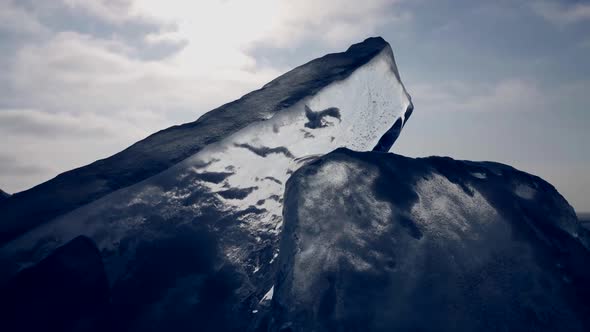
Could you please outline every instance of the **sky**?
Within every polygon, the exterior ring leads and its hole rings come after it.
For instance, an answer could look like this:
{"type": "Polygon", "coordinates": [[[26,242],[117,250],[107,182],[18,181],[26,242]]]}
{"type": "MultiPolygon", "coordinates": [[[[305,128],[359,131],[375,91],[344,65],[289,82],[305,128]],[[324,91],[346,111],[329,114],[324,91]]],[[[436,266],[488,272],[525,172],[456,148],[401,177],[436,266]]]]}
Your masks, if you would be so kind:
{"type": "Polygon", "coordinates": [[[193,121],[204,113],[261,86],[282,73],[326,53],[343,51],[350,45],[371,36],[382,36],[391,44],[404,83],[413,100],[415,111],[392,151],[413,157],[443,155],[459,159],[499,161],[539,176],[553,184],[578,211],[590,211],[590,60],[590,1],[524,0],[475,1],[461,0],[297,0],[166,0],[0,0],[0,189],[12,193],[24,190],[66,171],[109,156],[156,131],[177,124],[193,121]]]}

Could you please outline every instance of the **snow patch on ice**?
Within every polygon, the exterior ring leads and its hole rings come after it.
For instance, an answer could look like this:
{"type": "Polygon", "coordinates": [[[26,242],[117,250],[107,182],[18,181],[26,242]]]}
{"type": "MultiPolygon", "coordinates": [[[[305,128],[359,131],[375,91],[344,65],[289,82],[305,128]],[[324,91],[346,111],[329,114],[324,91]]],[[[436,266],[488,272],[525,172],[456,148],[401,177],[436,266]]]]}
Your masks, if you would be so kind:
{"type": "Polygon", "coordinates": [[[272,258],[269,262],[269,264],[272,264],[278,256],[280,254],[277,252],[275,252],[272,258]]]}
{"type": "Polygon", "coordinates": [[[531,200],[535,197],[536,191],[535,189],[528,185],[526,184],[520,183],[515,186],[514,193],[518,196],[524,199],[531,200]]]}
{"type": "Polygon", "coordinates": [[[259,303],[272,300],[274,293],[274,285],[273,285],[260,301],[259,303]]]}
{"type": "Polygon", "coordinates": [[[472,176],[479,179],[486,179],[487,177],[487,176],[485,173],[481,172],[474,172],[470,174],[472,175],[472,176]]]}
{"type": "Polygon", "coordinates": [[[474,238],[478,232],[471,232],[472,228],[499,219],[497,212],[479,192],[471,188],[473,194],[469,195],[459,186],[451,182],[447,178],[437,174],[432,174],[429,178],[418,181],[416,189],[419,199],[411,209],[411,216],[421,229],[435,237],[441,237],[458,240],[466,238],[474,238]]]}

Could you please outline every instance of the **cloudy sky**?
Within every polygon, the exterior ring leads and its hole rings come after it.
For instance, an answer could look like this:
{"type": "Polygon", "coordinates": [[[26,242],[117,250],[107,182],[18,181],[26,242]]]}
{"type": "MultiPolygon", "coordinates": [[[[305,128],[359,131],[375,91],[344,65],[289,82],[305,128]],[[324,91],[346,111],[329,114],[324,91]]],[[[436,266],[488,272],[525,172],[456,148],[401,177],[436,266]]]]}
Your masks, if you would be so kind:
{"type": "Polygon", "coordinates": [[[525,0],[476,1],[466,0],[294,0],[164,0],[0,0],[0,188],[11,193],[26,189],[65,171],[108,156],[153,132],[175,124],[192,121],[210,109],[237,98],[294,67],[326,53],[340,51],[369,36],[381,35],[392,45],[404,83],[413,98],[416,110],[395,147],[396,152],[411,156],[446,155],[461,159],[501,161],[538,175],[553,183],[578,211],[590,211],[590,54],[590,1],[525,0]]]}

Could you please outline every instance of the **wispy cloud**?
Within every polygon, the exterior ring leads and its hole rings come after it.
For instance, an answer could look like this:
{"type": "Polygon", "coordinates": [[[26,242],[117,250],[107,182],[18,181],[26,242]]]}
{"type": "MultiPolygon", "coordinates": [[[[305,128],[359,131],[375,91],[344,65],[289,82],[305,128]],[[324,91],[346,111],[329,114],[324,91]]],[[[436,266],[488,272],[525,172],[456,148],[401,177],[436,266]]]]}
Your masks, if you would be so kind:
{"type": "Polygon", "coordinates": [[[562,25],[576,23],[590,20],[590,3],[584,2],[573,2],[551,1],[538,1],[531,4],[534,11],[544,18],[553,23],[562,25]]]}
{"type": "Polygon", "coordinates": [[[113,23],[119,23],[138,18],[133,15],[129,15],[132,8],[133,0],[63,0],[63,3],[68,7],[76,11],[76,9],[86,11],[87,13],[101,17],[113,23]]]}
{"type": "Polygon", "coordinates": [[[509,79],[493,83],[483,83],[475,82],[471,83],[456,81],[443,82],[439,84],[425,83],[412,85],[411,91],[418,107],[424,112],[507,112],[527,112],[543,110],[547,101],[546,96],[533,82],[520,79],[509,79]]]}
{"type": "Polygon", "coordinates": [[[21,37],[24,35],[37,35],[49,32],[47,28],[40,23],[33,13],[27,12],[24,8],[20,8],[14,5],[10,1],[2,0],[0,3],[0,32],[3,32],[7,34],[14,34],[21,37]]]}

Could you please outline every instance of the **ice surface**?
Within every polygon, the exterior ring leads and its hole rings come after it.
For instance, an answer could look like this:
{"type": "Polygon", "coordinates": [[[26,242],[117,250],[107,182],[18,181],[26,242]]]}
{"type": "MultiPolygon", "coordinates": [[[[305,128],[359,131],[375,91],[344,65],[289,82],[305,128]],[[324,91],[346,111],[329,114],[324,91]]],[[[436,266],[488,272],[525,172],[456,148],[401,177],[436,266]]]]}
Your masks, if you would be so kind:
{"type": "MultiPolygon", "coordinates": [[[[355,150],[371,150],[399,118],[404,119],[404,115],[412,103],[394,70],[395,66],[390,48],[386,47],[383,51],[344,80],[333,83],[315,94],[273,115],[265,121],[254,123],[218,142],[209,145],[179,164],[157,176],[134,186],[109,195],[33,231],[5,247],[3,251],[12,251],[33,246],[44,238],[52,238],[45,249],[49,250],[81,234],[94,238],[101,249],[115,250],[122,240],[143,225],[150,216],[156,214],[177,224],[189,223],[202,212],[203,205],[187,203],[195,190],[213,195],[218,208],[226,213],[247,211],[234,222],[255,237],[276,236],[280,231],[282,219],[282,197],[285,184],[291,173],[315,157],[339,147],[348,147],[355,150]],[[321,126],[309,127],[309,111],[318,114],[327,109],[338,109],[338,118],[331,113],[321,117],[321,126]],[[160,182],[170,182],[164,187],[160,182]]],[[[229,246],[225,255],[235,263],[244,263],[246,253],[229,246]]]]}
{"type": "MultiPolygon", "coordinates": [[[[33,229],[0,248],[0,280],[27,266],[34,264],[64,243],[79,235],[86,235],[95,242],[102,254],[115,302],[126,303],[128,296],[141,296],[141,291],[135,289],[133,284],[158,282],[146,288],[155,293],[148,308],[173,308],[171,301],[177,297],[199,297],[211,287],[219,287],[222,294],[238,294],[238,300],[218,298],[214,301],[244,301],[254,304],[271,296],[282,221],[283,197],[285,184],[293,172],[318,157],[339,147],[368,151],[375,148],[388,150],[412,111],[411,100],[399,78],[391,49],[386,43],[371,39],[353,47],[343,55],[325,57],[288,73],[288,81],[280,78],[229,106],[229,110],[214,111],[202,117],[201,122],[213,121],[220,131],[209,132],[213,137],[197,151],[171,167],[134,185],[120,189],[33,229]],[[233,123],[232,130],[227,130],[225,123],[233,123]]],[[[184,147],[192,134],[200,141],[204,134],[186,130],[183,139],[174,136],[184,147]]],[[[159,153],[176,153],[171,145],[157,147],[159,153]]],[[[230,304],[230,308],[243,308],[250,315],[255,306],[230,304]]],[[[146,317],[175,316],[145,312],[146,317]]],[[[173,302],[191,304],[198,300],[182,299],[173,302]]],[[[213,304],[206,310],[215,310],[213,304]]],[[[334,174],[339,170],[326,170],[334,174]]]]}
{"type": "Polygon", "coordinates": [[[389,153],[360,152],[338,149],[299,169],[288,181],[285,196],[284,225],[278,260],[279,269],[275,283],[269,331],[281,331],[287,327],[292,331],[455,331],[587,331],[589,326],[588,299],[590,292],[590,252],[588,246],[589,232],[578,223],[572,207],[551,185],[539,178],[504,165],[493,163],[460,161],[439,157],[413,159],[389,153]]]}
{"type": "MultiPolygon", "coordinates": [[[[281,168],[289,161],[283,150],[287,147],[300,157],[306,157],[313,153],[325,153],[327,147],[346,146],[357,149],[373,148],[398,119],[405,122],[411,111],[411,102],[400,81],[390,46],[382,38],[371,38],[352,46],[346,52],[327,55],[296,68],[267,84],[262,88],[209,112],[194,122],[172,127],[156,133],[113,156],[65,173],[32,189],[14,195],[0,203],[0,214],[3,218],[0,228],[0,245],[34,227],[120,189],[127,187],[149,178],[188,158],[192,158],[194,163],[216,155],[224,155],[224,163],[228,164],[227,155],[236,153],[237,166],[247,161],[242,159],[258,160],[232,144],[238,144],[245,150],[267,156],[266,164],[279,160],[281,168]],[[210,145],[217,145],[217,153],[210,145]],[[199,153],[208,147],[208,153],[199,153]],[[291,146],[296,140],[299,146],[291,146]],[[263,148],[280,149],[267,151],[263,148]]],[[[239,182],[247,175],[237,174],[230,181],[239,182]]],[[[389,148],[394,141],[388,139],[384,148],[389,148]]],[[[219,164],[211,167],[218,170],[219,164]]]]}

